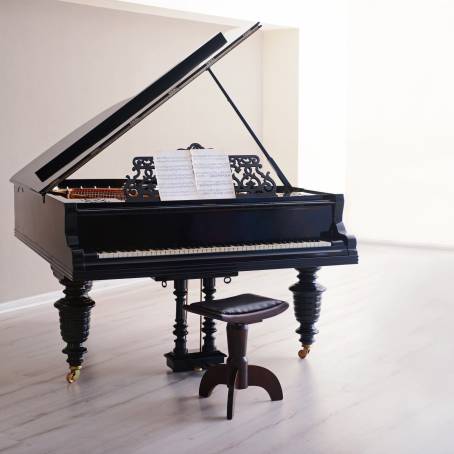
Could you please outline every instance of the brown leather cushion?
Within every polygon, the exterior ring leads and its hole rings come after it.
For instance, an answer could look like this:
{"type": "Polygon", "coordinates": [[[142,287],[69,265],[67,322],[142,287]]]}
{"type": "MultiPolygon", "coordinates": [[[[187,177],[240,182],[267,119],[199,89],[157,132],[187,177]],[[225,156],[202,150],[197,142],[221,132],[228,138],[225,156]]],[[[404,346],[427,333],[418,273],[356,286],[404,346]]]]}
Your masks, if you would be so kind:
{"type": "Polygon", "coordinates": [[[216,300],[212,302],[204,302],[194,303],[185,307],[188,311],[215,319],[231,322],[240,323],[254,323],[281,313],[289,307],[287,302],[252,294],[242,294],[233,297],[216,300]]]}

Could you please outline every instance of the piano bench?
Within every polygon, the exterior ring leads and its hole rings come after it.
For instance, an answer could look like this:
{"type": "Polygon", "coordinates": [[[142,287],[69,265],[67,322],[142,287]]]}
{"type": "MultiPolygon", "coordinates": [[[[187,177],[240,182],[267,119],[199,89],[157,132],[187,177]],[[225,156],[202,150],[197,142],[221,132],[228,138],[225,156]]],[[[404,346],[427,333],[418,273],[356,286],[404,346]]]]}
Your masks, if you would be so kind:
{"type": "Polygon", "coordinates": [[[186,311],[214,319],[227,322],[228,359],[226,364],[220,364],[212,366],[206,371],[200,383],[199,392],[199,397],[209,397],[215,387],[219,384],[227,385],[228,389],[227,414],[227,419],[231,420],[233,416],[234,394],[234,389],[245,389],[249,386],[259,386],[266,390],[273,401],[284,399],[279,380],[271,371],[265,368],[249,364],[246,356],[247,344],[248,324],[257,323],[279,314],[287,309],[289,305],[283,301],[251,294],[242,294],[233,297],[207,302],[194,303],[185,307],[186,311]]]}

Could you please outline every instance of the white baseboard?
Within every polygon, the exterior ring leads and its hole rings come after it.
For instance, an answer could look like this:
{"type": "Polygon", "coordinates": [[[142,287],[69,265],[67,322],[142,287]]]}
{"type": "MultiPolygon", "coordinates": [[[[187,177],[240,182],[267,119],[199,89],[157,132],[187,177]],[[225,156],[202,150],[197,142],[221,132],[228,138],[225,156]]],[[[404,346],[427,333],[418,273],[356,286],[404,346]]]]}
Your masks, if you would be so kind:
{"type": "MultiPolygon", "coordinates": [[[[0,314],[16,311],[53,303],[63,296],[62,290],[60,290],[23,298],[0,303],[0,314]]],[[[149,278],[141,278],[137,279],[127,279],[115,280],[97,281],[93,283],[93,288],[89,294],[98,294],[105,291],[121,287],[130,286],[139,282],[149,281],[149,278]]]]}

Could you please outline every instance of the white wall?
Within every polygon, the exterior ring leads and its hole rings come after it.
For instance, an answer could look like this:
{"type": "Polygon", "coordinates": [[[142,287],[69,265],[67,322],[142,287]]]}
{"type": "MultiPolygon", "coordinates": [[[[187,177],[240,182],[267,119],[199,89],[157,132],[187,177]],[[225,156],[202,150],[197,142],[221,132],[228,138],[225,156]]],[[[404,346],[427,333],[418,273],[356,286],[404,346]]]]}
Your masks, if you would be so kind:
{"type": "Polygon", "coordinates": [[[346,128],[348,99],[347,95],[349,63],[348,33],[349,25],[349,10],[345,1],[327,0],[323,2],[298,2],[299,12],[294,13],[299,19],[299,63],[300,67],[299,90],[299,134],[300,138],[299,175],[300,185],[305,188],[344,194],[346,186],[346,128]]]}
{"type": "Polygon", "coordinates": [[[454,2],[445,0],[417,1],[399,0],[372,2],[353,0],[350,7],[350,105],[348,114],[347,193],[349,204],[349,228],[362,239],[454,247],[452,228],[454,221],[453,201],[454,197],[454,2]]]}
{"type": "MultiPolygon", "coordinates": [[[[0,4],[0,100],[0,149],[3,157],[0,172],[0,205],[2,212],[0,227],[1,248],[0,263],[0,302],[53,290],[59,288],[47,263],[13,237],[13,190],[8,178],[20,168],[72,130],[113,103],[136,93],[206,40],[216,33],[225,30],[225,26],[172,19],[47,0],[2,0],[0,4]]],[[[149,153],[162,148],[173,148],[198,141],[206,145],[252,153],[256,147],[208,76],[203,76],[190,85],[77,173],[81,177],[123,177],[130,169],[132,157],[149,153]]],[[[258,33],[215,66],[215,71],[234,98],[240,100],[241,109],[255,129],[261,135],[261,60],[262,38],[258,33]]]]}
{"type": "Polygon", "coordinates": [[[263,34],[262,85],[262,139],[267,150],[275,160],[292,185],[298,185],[299,113],[298,115],[299,104],[298,98],[299,72],[298,64],[299,60],[298,29],[269,30],[263,34]]]}
{"type": "Polygon", "coordinates": [[[300,3],[300,157],[300,182],[305,187],[346,193],[346,227],[361,240],[444,247],[454,247],[454,238],[451,227],[454,221],[453,197],[454,137],[454,2],[445,0],[385,0],[381,1],[345,0],[346,1],[308,2],[300,3]]]}

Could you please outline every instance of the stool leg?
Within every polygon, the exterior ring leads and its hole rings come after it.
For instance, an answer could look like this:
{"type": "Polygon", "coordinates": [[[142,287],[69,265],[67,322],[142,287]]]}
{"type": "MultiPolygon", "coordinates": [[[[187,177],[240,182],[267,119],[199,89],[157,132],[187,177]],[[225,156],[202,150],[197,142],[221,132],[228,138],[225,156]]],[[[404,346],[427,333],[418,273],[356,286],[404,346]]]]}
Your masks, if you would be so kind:
{"type": "Polygon", "coordinates": [[[228,385],[228,367],[224,364],[220,364],[218,365],[214,365],[209,367],[203,376],[200,383],[199,390],[199,397],[209,397],[214,389],[217,385],[221,384],[228,385]]]}
{"type": "Polygon", "coordinates": [[[228,387],[227,412],[227,419],[230,420],[233,418],[235,398],[235,384],[237,380],[238,370],[239,369],[237,369],[233,367],[229,370],[228,387]]]}
{"type": "Polygon", "coordinates": [[[253,365],[248,366],[248,386],[259,386],[267,391],[272,401],[277,401],[283,399],[283,395],[282,388],[278,379],[271,371],[265,368],[259,366],[253,365]]]}

